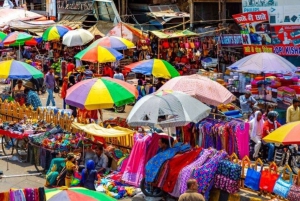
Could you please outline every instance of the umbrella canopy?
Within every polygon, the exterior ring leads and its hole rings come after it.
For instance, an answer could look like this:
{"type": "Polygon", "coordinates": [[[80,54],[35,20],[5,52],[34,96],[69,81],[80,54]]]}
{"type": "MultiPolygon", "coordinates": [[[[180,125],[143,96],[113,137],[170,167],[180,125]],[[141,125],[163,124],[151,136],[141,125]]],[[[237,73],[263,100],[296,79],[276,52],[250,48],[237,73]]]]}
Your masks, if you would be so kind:
{"type": "Polygon", "coordinates": [[[88,30],[82,29],[75,29],[77,30],[72,30],[66,33],[63,37],[63,44],[69,47],[77,46],[81,46],[86,44],[93,40],[94,38],[94,37],[88,30]]]}
{"type": "Polygon", "coordinates": [[[254,74],[271,73],[287,73],[294,72],[296,71],[296,67],[291,63],[282,57],[276,54],[272,53],[258,53],[256,54],[250,55],[241,59],[230,66],[229,65],[228,69],[237,71],[241,72],[245,72],[254,74]]]}
{"type": "Polygon", "coordinates": [[[195,75],[186,76],[182,76],[174,78],[165,83],[158,91],[167,90],[181,91],[190,95],[202,102],[211,105],[217,106],[221,104],[227,104],[232,102],[235,98],[233,94],[220,84],[219,83],[208,78],[200,75],[195,74],[195,75]]]}
{"type": "Polygon", "coordinates": [[[14,31],[16,32],[13,32],[7,35],[7,37],[3,39],[3,44],[6,45],[14,45],[16,46],[24,44],[24,42],[31,39],[32,37],[31,35],[24,32],[20,32],[14,31]]]}
{"type": "Polygon", "coordinates": [[[135,47],[135,45],[130,41],[126,39],[119,37],[113,36],[109,36],[111,37],[104,37],[99,39],[92,43],[98,44],[96,45],[104,47],[112,48],[116,50],[124,50],[135,47]]]}
{"type": "Polygon", "coordinates": [[[106,108],[112,108],[113,105],[120,106],[131,103],[135,102],[138,95],[137,89],[132,85],[121,80],[111,78],[107,77],[100,78],[95,78],[87,80],[82,81],[76,84],[67,91],[66,103],[73,106],[80,108],[84,108],[88,110],[92,110],[106,108]]]}
{"type": "Polygon", "coordinates": [[[26,63],[15,60],[6,60],[8,61],[4,61],[0,62],[0,78],[3,79],[9,78],[12,79],[31,79],[32,77],[35,78],[40,78],[44,77],[44,74],[40,71],[38,70],[34,67],[26,63]]]}
{"type": "Polygon", "coordinates": [[[191,122],[198,122],[209,115],[211,108],[192,97],[186,94],[181,92],[169,91],[161,91],[143,97],[135,104],[127,118],[128,124],[132,126],[152,126],[159,125],[162,127],[172,127],[183,126],[191,122]]]}
{"type": "Polygon", "coordinates": [[[96,63],[96,62],[103,63],[111,62],[115,62],[122,59],[123,58],[123,54],[119,53],[118,51],[111,48],[109,48],[98,46],[98,45],[93,43],[85,49],[81,51],[74,56],[74,58],[85,61],[96,63]]]}
{"type": "Polygon", "coordinates": [[[66,34],[70,29],[70,28],[60,25],[56,25],[51,27],[50,27],[46,29],[42,36],[43,40],[46,41],[58,40],[66,34]]]}
{"type": "Polygon", "coordinates": [[[31,46],[35,46],[42,42],[42,37],[35,37],[25,42],[24,45],[31,46]]]}
{"type": "Polygon", "coordinates": [[[0,33],[0,42],[2,42],[7,35],[5,33],[1,32],[0,33]]]}
{"type": "Polygon", "coordinates": [[[75,188],[70,188],[66,190],[54,189],[46,189],[46,200],[49,201],[83,201],[81,200],[88,201],[116,201],[116,200],[106,195],[106,194],[95,191],[92,191],[85,188],[77,187],[73,187],[75,188]]]}
{"type": "Polygon", "coordinates": [[[146,75],[152,75],[156,77],[160,77],[168,79],[179,76],[180,75],[178,71],[168,62],[164,60],[158,59],[148,59],[150,60],[145,60],[130,64],[130,65],[125,66],[126,69],[136,73],[140,73],[146,75]]]}
{"type": "Polygon", "coordinates": [[[263,138],[264,141],[268,143],[279,143],[285,145],[296,144],[300,144],[299,132],[300,128],[300,121],[296,121],[296,122],[289,123],[282,126],[278,128],[274,131],[270,133],[270,134],[263,138]]]}

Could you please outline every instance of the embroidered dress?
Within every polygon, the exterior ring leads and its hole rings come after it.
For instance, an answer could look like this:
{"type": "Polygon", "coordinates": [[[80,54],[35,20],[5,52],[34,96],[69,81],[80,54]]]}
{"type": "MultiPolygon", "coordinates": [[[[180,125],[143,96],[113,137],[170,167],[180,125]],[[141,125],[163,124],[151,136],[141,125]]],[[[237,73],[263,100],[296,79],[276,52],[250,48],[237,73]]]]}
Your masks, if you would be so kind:
{"type": "Polygon", "coordinates": [[[145,174],[145,169],[146,157],[146,153],[148,145],[152,137],[148,135],[144,136],[140,135],[141,134],[136,134],[135,137],[135,143],[133,147],[130,155],[124,172],[122,178],[122,180],[128,184],[135,186],[139,186],[141,181],[143,178],[145,174]]]}

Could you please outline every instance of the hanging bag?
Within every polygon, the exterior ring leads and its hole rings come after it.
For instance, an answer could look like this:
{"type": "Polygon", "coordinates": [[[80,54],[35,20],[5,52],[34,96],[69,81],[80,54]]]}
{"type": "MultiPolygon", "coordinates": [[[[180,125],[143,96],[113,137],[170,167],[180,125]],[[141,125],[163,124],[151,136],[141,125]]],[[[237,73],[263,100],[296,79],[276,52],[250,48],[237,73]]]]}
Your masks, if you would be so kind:
{"type": "Polygon", "coordinates": [[[288,194],[287,199],[290,201],[299,201],[300,199],[300,171],[298,171],[298,172],[295,183],[292,186],[288,194]]]}
{"type": "Polygon", "coordinates": [[[262,169],[263,165],[263,162],[259,159],[257,159],[253,168],[248,168],[248,169],[245,180],[244,185],[249,188],[256,191],[259,191],[259,186],[261,175],[261,171],[257,171],[257,165],[260,164],[262,169]]]}
{"type": "Polygon", "coordinates": [[[262,171],[260,183],[260,189],[267,192],[272,193],[276,182],[279,177],[279,174],[277,172],[277,165],[273,162],[272,162],[269,167],[269,168],[262,171]]]}
{"type": "Polygon", "coordinates": [[[169,48],[169,44],[168,40],[164,40],[162,46],[163,44],[163,47],[164,49],[168,49],[169,48]]]}
{"type": "Polygon", "coordinates": [[[287,164],[282,171],[278,179],[275,184],[273,191],[276,194],[284,198],[287,198],[288,193],[289,193],[292,186],[292,171],[291,169],[287,164]],[[284,180],[282,177],[283,175],[284,177],[286,173],[286,169],[289,173],[289,181],[284,180]]]}

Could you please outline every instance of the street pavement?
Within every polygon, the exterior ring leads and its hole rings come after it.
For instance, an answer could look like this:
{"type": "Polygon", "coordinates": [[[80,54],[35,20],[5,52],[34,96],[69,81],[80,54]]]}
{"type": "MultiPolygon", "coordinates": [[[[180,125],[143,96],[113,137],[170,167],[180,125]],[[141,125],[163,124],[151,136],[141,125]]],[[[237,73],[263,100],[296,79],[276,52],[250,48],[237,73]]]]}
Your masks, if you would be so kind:
{"type": "MultiPolygon", "coordinates": [[[[33,174],[37,174],[36,170],[34,166],[28,163],[23,163],[18,161],[16,157],[10,157],[9,159],[3,158],[2,148],[0,145],[0,171],[3,171],[3,178],[0,178],[0,192],[8,191],[11,188],[33,188],[40,187],[44,186],[45,182],[45,175],[24,176],[20,176],[25,174],[33,174]]],[[[111,118],[119,117],[126,118],[128,114],[132,107],[133,106],[127,106],[124,113],[117,113],[112,110],[103,110],[103,116],[104,120],[111,118]]],[[[63,108],[63,101],[58,94],[54,94],[57,108],[63,108]]],[[[47,93],[39,96],[44,107],[46,104],[47,98],[47,93]]],[[[0,84],[0,92],[2,92],[2,89],[9,85],[0,84]]],[[[132,199],[130,198],[128,199],[122,199],[126,201],[132,199]]]]}

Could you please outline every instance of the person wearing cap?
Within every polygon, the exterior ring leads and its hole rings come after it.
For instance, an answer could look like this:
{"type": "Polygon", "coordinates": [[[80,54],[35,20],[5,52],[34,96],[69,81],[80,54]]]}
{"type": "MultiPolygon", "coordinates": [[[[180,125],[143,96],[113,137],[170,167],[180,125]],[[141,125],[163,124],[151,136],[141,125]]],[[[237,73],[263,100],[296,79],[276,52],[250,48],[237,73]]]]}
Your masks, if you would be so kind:
{"type": "Polygon", "coordinates": [[[294,98],[293,101],[292,105],[287,108],[286,117],[286,123],[292,123],[290,122],[300,121],[300,110],[299,105],[300,107],[300,101],[298,99],[294,98]]]}
{"type": "Polygon", "coordinates": [[[53,95],[54,89],[56,85],[56,82],[54,74],[54,69],[51,67],[45,77],[45,83],[47,90],[48,94],[47,103],[46,101],[46,106],[49,106],[50,104],[51,101],[52,103],[52,105],[55,106],[55,101],[53,95]]]}
{"type": "Polygon", "coordinates": [[[245,95],[241,95],[239,99],[241,108],[243,114],[250,114],[252,111],[253,106],[257,106],[257,102],[250,91],[246,91],[245,95]]]}
{"type": "Polygon", "coordinates": [[[33,110],[37,110],[37,108],[42,106],[41,100],[40,99],[38,95],[34,90],[34,86],[32,82],[29,81],[25,83],[24,86],[25,87],[24,92],[27,96],[27,97],[26,105],[30,105],[35,109],[33,110]]]}

